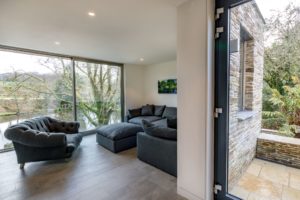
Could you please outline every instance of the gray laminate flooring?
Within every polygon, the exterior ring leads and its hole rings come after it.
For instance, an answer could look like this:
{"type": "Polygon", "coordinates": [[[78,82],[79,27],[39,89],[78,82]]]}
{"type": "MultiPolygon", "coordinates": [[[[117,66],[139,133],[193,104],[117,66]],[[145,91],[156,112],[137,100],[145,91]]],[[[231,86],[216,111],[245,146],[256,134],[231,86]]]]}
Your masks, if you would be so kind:
{"type": "Polygon", "coordinates": [[[161,200],[177,200],[185,199],[176,194],[176,178],[161,171],[141,161],[136,158],[136,148],[132,149],[116,154],[110,152],[98,145],[97,145],[94,135],[84,137],[80,147],[70,160],[44,162],[26,163],[24,170],[20,170],[16,160],[15,152],[0,153],[0,200],[25,200],[29,199],[44,200],[78,200],[82,199],[87,200],[142,200],[146,199],[161,200]]]}

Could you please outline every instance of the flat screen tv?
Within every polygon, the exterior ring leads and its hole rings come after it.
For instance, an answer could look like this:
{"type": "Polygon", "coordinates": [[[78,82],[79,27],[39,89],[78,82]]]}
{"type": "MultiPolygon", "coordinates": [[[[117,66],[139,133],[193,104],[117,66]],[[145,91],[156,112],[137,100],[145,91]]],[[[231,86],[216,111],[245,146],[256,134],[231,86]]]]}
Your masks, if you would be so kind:
{"type": "Polygon", "coordinates": [[[158,93],[161,94],[177,94],[177,79],[167,79],[169,80],[164,80],[158,81],[158,93]]]}

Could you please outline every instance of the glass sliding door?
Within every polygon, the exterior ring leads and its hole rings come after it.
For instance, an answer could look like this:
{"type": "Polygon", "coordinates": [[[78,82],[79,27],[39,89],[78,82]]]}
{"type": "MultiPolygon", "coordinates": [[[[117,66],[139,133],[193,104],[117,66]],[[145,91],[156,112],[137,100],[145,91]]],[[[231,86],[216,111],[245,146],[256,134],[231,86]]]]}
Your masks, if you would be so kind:
{"type": "Polygon", "coordinates": [[[66,121],[71,121],[78,120],[80,123],[80,131],[84,132],[106,124],[121,122],[123,118],[123,86],[122,65],[117,63],[111,63],[75,57],[23,49],[1,46],[0,51],[0,148],[0,152],[14,148],[10,141],[5,139],[4,133],[7,128],[12,125],[31,118],[41,116],[48,116],[66,121]]]}
{"type": "Polygon", "coordinates": [[[120,122],[122,118],[121,113],[122,106],[121,105],[121,68],[118,66],[80,61],[75,61],[76,85],[76,94],[77,116],[77,120],[80,121],[82,130],[89,130],[94,128],[100,126],[112,123],[120,122]]]}
{"type": "MultiPolygon", "coordinates": [[[[216,116],[215,125],[215,195],[216,199],[264,199],[258,194],[250,194],[254,187],[264,189],[253,175],[259,171],[254,169],[252,163],[255,157],[257,140],[261,130],[262,87],[263,83],[264,27],[264,21],[257,5],[254,1],[248,0],[231,0],[227,1],[217,0],[217,15],[216,26],[219,32],[216,36],[216,74],[215,78],[216,82],[215,93],[216,116]]],[[[270,199],[274,199],[270,195],[270,199]]]]}
{"type": "Polygon", "coordinates": [[[299,63],[300,19],[299,6],[292,1],[277,1],[281,4],[275,5],[266,1],[230,0],[226,1],[217,0],[216,28],[220,33],[216,35],[216,95],[215,103],[216,107],[215,134],[215,199],[272,199],[285,200],[300,199],[300,187],[294,185],[294,181],[300,172],[299,157],[299,110],[300,106],[299,95],[300,82],[299,63]]]}
{"type": "Polygon", "coordinates": [[[29,54],[19,53],[0,50],[0,126],[0,150],[12,148],[12,144],[3,135],[6,128],[9,126],[24,120],[35,117],[45,115],[65,120],[73,120],[73,116],[72,112],[73,108],[72,97],[72,72],[71,61],[70,59],[45,56],[40,56],[29,54]]]}

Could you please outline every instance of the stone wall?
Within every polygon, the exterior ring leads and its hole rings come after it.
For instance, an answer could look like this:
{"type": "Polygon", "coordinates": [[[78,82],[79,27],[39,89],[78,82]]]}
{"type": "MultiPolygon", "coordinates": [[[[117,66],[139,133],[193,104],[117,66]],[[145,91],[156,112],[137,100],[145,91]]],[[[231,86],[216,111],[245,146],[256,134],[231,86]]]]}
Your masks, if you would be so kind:
{"type": "Polygon", "coordinates": [[[230,91],[229,124],[229,172],[228,177],[229,189],[234,185],[248,167],[255,155],[257,138],[260,133],[261,127],[262,92],[263,82],[263,57],[264,51],[263,36],[264,22],[259,13],[255,3],[251,2],[231,9],[231,29],[230,40],[240,40],[241,27],[249,33],[252,38],[246,41],[245,68],[245,97],[244,104],[245,110],[241,111],[238,104],[239,100],[240,70],[240,52],[230,53],[230,91]]]}
{"type": "Polygon", "coordinates": [[[256,157],[262,159],[282,164],[293,167],[300,168],[300,140],[295,138],[291,138],[282,136],[267,134],[261,134],[258,139],[257,144],[257,146],[256,157]]]}

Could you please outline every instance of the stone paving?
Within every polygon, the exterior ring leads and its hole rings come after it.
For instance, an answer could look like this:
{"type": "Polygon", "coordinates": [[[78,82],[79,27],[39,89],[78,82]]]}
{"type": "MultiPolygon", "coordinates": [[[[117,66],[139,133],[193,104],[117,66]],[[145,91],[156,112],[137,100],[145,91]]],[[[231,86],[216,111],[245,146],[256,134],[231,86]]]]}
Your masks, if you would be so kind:
{"type": "Polygon", "coordinates": [[[230,192],[232,194],[246,200],[300,200],[300,169],[293,168],[278,164],[258,159],[254,159],[250,166],[249,166],[247,170],[230,192]]]}

